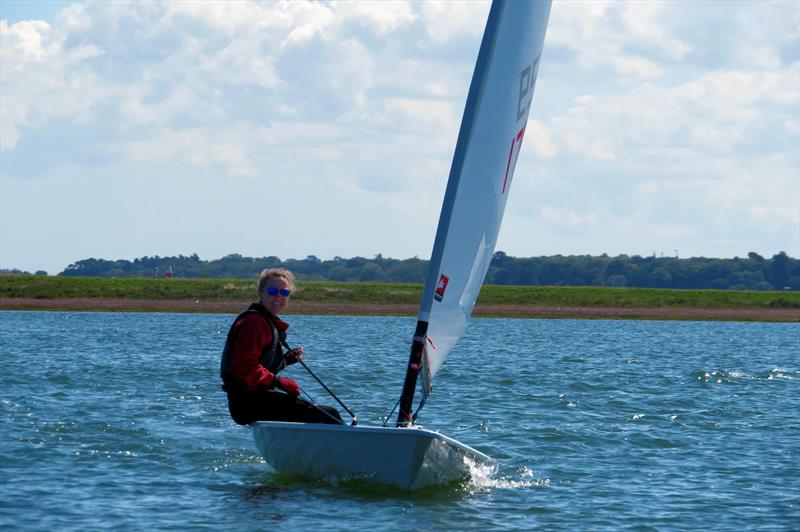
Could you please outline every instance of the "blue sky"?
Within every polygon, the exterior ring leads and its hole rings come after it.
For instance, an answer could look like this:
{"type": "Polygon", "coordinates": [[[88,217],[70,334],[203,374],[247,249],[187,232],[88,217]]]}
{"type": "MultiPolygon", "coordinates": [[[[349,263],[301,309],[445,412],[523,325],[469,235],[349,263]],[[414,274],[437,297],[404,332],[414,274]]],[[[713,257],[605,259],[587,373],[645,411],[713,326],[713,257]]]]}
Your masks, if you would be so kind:
{"type": "MultiPolygon", "coordinates": [[[[286,258],[350,256],[428,257],[470,78],[489,5],[481,2],[128,2],[19,2],[2,0],[0,14],[0,267],[58,273],[72,262],[90,257],[116,259],[198,253],[205,260],[233,253],[286,258]]],[[[800,3],[793,0],[753,2],[554,2],[530,119],[497,249],[515,256],[609,254],[732,257],[755,251],[767,257],[781,251],[800,257],[800,3]]]]}

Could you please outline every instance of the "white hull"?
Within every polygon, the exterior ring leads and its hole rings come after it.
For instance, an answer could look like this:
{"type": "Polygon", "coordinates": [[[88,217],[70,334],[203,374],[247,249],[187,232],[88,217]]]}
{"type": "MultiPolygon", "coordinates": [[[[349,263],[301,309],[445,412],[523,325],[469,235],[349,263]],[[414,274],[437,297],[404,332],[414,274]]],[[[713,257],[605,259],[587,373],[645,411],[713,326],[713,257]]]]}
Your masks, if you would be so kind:
{"type": "Polygon", "coordinates": [[[252,423],[251,428],[257,446],[265,460],[278,472],[312,479],[361,480],[373,483],[389,485],[409,490],[466,479],[477,466],[495,468],[495,462],[489,456],[442,434],[416,427],[408,428],[373,427],[262,421],[252,423]]]}

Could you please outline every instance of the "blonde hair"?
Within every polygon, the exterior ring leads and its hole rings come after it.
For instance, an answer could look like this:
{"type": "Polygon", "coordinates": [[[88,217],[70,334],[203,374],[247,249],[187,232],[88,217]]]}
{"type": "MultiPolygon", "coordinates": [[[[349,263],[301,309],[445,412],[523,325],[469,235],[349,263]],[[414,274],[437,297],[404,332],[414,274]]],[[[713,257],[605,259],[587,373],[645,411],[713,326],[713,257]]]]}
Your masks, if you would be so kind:
{"type": "Polygon", "coordinates": [[[270,279],[279,278],[283,279],[290,285],[290,289],[294,289],[295,276],[289,270],[282,268],[267,268],[262,271],[259,278],[258,289],[259,294],[265,290],[267,283],[270,279]]]}

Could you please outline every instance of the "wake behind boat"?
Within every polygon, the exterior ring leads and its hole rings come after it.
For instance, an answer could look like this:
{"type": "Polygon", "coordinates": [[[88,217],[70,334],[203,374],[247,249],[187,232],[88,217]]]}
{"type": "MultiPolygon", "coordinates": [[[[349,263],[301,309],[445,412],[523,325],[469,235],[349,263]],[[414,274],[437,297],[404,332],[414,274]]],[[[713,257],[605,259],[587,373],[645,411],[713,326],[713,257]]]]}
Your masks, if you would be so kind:
{"type": "Polygon", "coordinates": [[[400,401],[396,427],[370,427],[354,426],[262,421],[251,423],[254,439],[265,460],[279,472],[315,479],[358,479],[410,489],[468,478],[475,467],[494,468],[494,461],[485,454],[444,435],[415,425],[417,415],[431,393],[431,381],[462,334],[491,262],[531,106],[550,8],[550,1],[517,1],[493,0],[472,79],[442,207],[400,401]],[[423,398],[413,413],[413,400],[420,371],[423,376],[423,398]]]}

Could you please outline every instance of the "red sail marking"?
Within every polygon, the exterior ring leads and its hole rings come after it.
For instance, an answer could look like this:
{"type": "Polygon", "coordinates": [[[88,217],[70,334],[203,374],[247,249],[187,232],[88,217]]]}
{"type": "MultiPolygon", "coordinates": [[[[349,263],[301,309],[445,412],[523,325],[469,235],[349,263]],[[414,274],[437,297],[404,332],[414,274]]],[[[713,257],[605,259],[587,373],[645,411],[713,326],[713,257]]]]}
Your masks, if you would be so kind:
{"type": "MultiPolygon", "coordinates": [[[[511,163],[512,157],[514,153],[515,143],[516,141],[517,153],[518,155],[521,146],[522,139],[524,135],[525,127],[524,125],[523,127],[518,133],[515,138],[512,138],[512,141],[509,155],[507,165],[502,192],[505,193],[509,174],[509,170],[511,169],[511,163]]],[[[512,173],[513,176],[513,170],[512,173]]]]}

